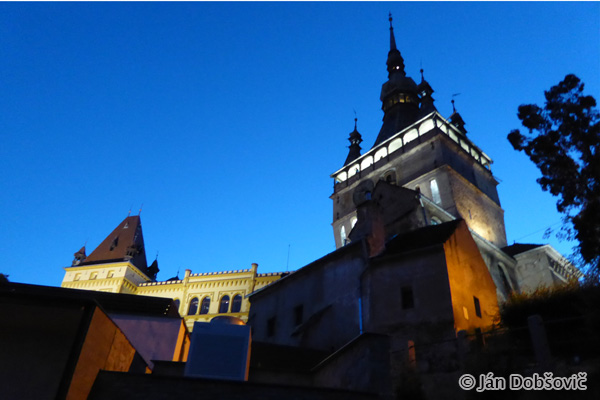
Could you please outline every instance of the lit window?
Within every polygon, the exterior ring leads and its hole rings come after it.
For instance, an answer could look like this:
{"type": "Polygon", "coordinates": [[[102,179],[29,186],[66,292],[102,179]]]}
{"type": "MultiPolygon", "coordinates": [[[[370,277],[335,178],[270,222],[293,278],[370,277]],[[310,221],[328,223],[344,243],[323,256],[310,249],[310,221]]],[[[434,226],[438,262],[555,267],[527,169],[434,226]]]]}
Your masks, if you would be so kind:
{"type": "Polygon", "coordinates": [[[198,309],[198,302],[199,304],[198,298],[193,298],[190,303],[187,315],[195,315],[198,309]]]}
{"type": "Polygon", "coordinates": [[[347,239],[345,228],[343,225],[340,230],[340,239],[342,246],[346,245],[347,239]]]}
{"type": "Polygon", "coordinates": [[[208,297],[204,297],[202,301],[200,310],[200,314],[207,314],[209,313],[210,301],[210,297],[206,296],[208,297]]]}
{"type": "Polygon", "coordinates": [[[437,204],[439,204],[441,203],[441,199],[437,182],[434,178],[430,183],[430,185],[432,196],[433,201],[437,204]]]}
{"type": "Polygon", "coordinates": [[[239,295],[234,296],[232,300],[232,303],[231,312],[234,313],[240,312],[242,303],[242,296],[238,294],[239,295]]]}
{"type": "Polygon", "coordinates": [[[408,286],[401,288],[401,295],[402,307],[403,309],[407,309],[414,308],[414,299],[412,287],[408,286]]]}
{"type": "Polygon", "coordinates": [[[230,300],[229,296],[225,295],[226,296],[223,296],[220,302],[219,311],[219,313],[227,313],[229,310],[229,304],[230,300]]]}
{"type": "Polygon", "coordinates": [[[476,316],[480,318],[482,317],[480,305],[480,302],[478,298],[474,296],[473,298],[474,300],[475,312],[476,316]]]}

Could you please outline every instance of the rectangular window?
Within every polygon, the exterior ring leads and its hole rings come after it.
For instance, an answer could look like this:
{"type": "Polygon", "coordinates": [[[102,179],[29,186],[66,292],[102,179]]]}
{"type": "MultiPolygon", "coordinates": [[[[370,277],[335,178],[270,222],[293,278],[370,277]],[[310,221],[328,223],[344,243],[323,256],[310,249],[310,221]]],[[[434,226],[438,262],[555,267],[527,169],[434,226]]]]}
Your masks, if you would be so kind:
{"type": "Polygon", "coordinates": [[[272,317],[267,320],[267,336],[270,337],[274,336],[275,334],[276,317],[272,317]]]}
{"type": "Polygon", "coordinates": [[[412,287],[408,286],[401,288],[401,293],[402,309],[409,309],[414,308],[414,299],[412,287]]]}
{"type": "Polygon", "coordinates": [[[81,276],[81,274],[79,273],[77,273],[74,278],[74,281],[76,281],[80,280],[81,276]]]}
{"type": "Polygon", "coordinates": [[[475,313],[477,316],[477,317],[481,318],[482,317],[480,305],[480,302],[478,298],[474,296],[473,299],[474,299],[475,313]]]}
{"type": "Polygon", "coordinates": [[[294,326],[298,326],[298,325],[302,324],[303,320],[303,305],[299,305],[294,308],[294,326]]]}
{"type": "Polygon", "coordinates": [[[430,183],[430,185],[432,196],[432,200],[437,204],[441,204],[441,199],[439,190],[437,182],[434,178],[430,183]]]}

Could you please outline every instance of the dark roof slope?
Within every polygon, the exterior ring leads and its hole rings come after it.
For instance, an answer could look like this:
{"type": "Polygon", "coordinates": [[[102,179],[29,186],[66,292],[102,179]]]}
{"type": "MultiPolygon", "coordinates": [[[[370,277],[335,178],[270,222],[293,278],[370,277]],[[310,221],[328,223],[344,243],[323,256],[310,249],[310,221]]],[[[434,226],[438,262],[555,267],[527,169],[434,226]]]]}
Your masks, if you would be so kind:
{"type": "Polygon", "coordinates": [[[433,225],[400,234],[390,239],[386,245],[386,249],[382,256],[396,254],[421,248],[427,247],[433,245],[445,243],[461,223],[465,223],[462,219],[458,219],[437,225],[433,225]]]}
{"type": "Polygon", "coordinates": [[[127,216],[104,240],[80,265],[86,265],[120,261],[127,259],[141,271],[146,274],[147,265],[141,224],[141,220],[139,216],[127,216]]]}
{"type": "Polygon", "coordinates": [[[539,244],[529,244],[515,243],[515,244],[508,246],[505,247],[500,250],[504,251],[507,254],[511,256],[525,252],[538,247],[539,247],[543,246],[539,244]]]}
{"type": "Polygon", "coordinates": [[[54,298],[79,300],[96,302],[106,313],[132,314],[139,315],[156,316],[179,317],[178,309],[172,304],[173,300],[169,298],[163,298],[126,294],[93,291],[35,285],[16,283],[8,283],[0,285],[0,296],[4,295],[19,296],[23,298],[27,298],[31,301],[36,301],[35,298],[42,302],[44,298],[54,298]]]}

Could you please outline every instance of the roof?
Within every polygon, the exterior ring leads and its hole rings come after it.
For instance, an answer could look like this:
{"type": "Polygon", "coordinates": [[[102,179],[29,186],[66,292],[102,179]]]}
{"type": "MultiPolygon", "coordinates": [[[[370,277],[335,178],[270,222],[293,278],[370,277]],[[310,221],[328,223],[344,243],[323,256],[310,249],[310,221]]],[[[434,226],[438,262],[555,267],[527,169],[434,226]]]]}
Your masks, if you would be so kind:
{"type": "Polygon", "coordinates": [[[502,248],[501,250],[507,254],[511,256],[513,256],[533,249],[536,248],[543,246],[544,245],[536,244],[529,244],[515,243],[515,244],[508,246],[502,248]]]}
{"type": "Polygon", "coordinates": [[[381,256],[391,255],[426,247],[433,245],[445,243],[462,222],[464,225],[464,220],[459,219],[440,224],[428,226],[400,234],[394,237],[387,242],[385,251],[381,256]]]}
{"type": "Polygon", "coordinates": [[[303,372],[308,373],[314,367],[327,357],[329,353],[324,351],[299,347],[279,345],[264,342],[252,341],[252,352],[250,360],[250,367],[262,370],[303,372]]]}
{"type": "Polygon", "coordinates": [[[37,298],[44,302],[43,298],[51,298],[67,300],[92,301],[101,306],[105,312],[110,313],[131,314],[152,316],[179,317],[177,307],[172,306],[173,300],[169,298],[163,298],[135,295],[84,290],[16,283],[7,283],[0,286],[0,295],[9,295],[25,297],[33,301],[37,298]]]}
{"type": "Polygon", "coordinates": [[[119,261],[124,260],[130,260],[141,272],[146,273],[147,265],[141,224],[141,220],[139,216],[127,216],[104,240],[79,266],[119,261]]]}

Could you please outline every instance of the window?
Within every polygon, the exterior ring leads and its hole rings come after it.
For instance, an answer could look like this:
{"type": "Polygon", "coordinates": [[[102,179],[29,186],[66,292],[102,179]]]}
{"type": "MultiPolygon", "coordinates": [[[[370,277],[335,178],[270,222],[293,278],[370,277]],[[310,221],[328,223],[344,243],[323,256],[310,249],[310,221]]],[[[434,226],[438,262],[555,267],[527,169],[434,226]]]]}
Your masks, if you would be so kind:
{"type": "Polygon", "coordinates": [[[401,288],[401,293],[402,309],[407,309],[414,308],[414,299],[412,287],[408,286],[401,288]]]}
{"type": "Polygon", "coordinates": [[[97,278],[98,273],[96,272],[92,273],[90,276],[90,280],[93,280],[97,278]]]}
{"type": "Polygon", "coordinates": [[[343,225],[340,230],[340,239],[342,246],[346,245],[347,239],[345,228],[343,225]]]}
{"type": "Polygon", "coordinates": [[[82,274],[78,273],[76,275],[75,273],[74,280],[75,281],[76,281],[80,280],[81,276],[81,275],[82,274]]]}
{"type": "Polygon", "coordinates": [[[175,299],[174,302],[174,306],[176,310],[179,310],[180,302],[180,300],[179,299],[175,299]]]}
{"type": "Polygon", "coordinates": [[[228,313],[229,309],[229,304],[230,300],[229,296],[225,295],[226,296],[223,296],[220,302],[219,311],[219,313],[228,313]]]}
{"type": "Polygon", "coordinates": [[[501,276],[503,285],[506,293],[508,294],[512,293],[512,289],[509,282],[508,277],[504,268],[503,264],[500,263],[498,266],[501,276]]]}
{"type": "Polygon", "coordinates": [[[437,204],[441,204],[441,199],[439,190],[437,182],[434,178],[430,183],[430,185],[432,196],[433,201],[437,204]]]}
{"type": "Polygon", "coordinates": [[[480,306],[480,302],[478,298],[474,296],[473,299],[474,299],[475,313],[477,317],[482,318],[481,310],[480,306]]]}
{"type": "Polygon", "coordinates": [[[441,224],[441,220],[438,218],[434,216],[432,217],[431,218],[431,225],[436,225],[441,224]]]}
{"type": "Polygon", "coordinates": [[[116,247],[118,246],[119,238],[118,236],[114,238],[110,246],[110,249],[109,250],[111,251],[116,247]]]}
{"type": "Polygon", "coordinates": [[[198,307],[198,298],[193,298],[190,303],[187,315],[194,315],[197,313],[198,307]]]}
{"type": "Polygon", "coordinates": [[[114,277],[114,271],[109,271],[107,275],[108,278],[110,278],[114,277]]]}
{"type": "Polygon", "coordinates": [[[232,302],[231,312],[234,313],[240,312],[242,303],[242,296],[238,294],[239,295],[234,296],[232,302]]]}
{"type": "Polygon", "coordinates": [[[270,337],[274,336],[275,334],[276,318],[274,317],[272,317],[267,320],[267,336],[270,337]]]}
{"type": "Polygon", "coordinates": [[[210,297],[206,296],[208,297],[204,297],[202,301],[200,310],[200,314],[207,314],[209,313],[210,301],[210,297]]]}
{"type": "Polygon", "coordinates": [[[298,325],[302,324],[303,320],[303,305],[299,305],[294,308],[294,326],[298,326],[298,325]]]}

